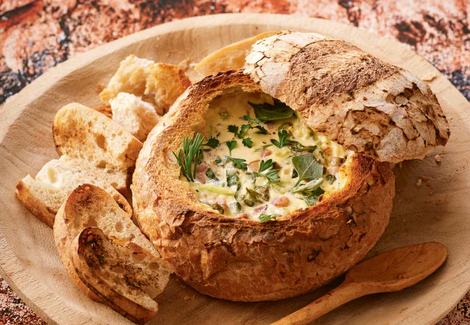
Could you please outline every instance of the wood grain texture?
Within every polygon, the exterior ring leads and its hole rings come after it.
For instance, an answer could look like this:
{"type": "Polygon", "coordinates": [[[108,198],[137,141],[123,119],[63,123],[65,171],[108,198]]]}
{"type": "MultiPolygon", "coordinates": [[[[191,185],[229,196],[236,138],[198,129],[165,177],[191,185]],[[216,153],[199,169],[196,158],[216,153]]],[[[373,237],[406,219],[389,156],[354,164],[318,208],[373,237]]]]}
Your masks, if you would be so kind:
{"type": "MultiPolygon", "coordinates": [[[[19,179],[30,173],[35,174],[45,162],[56,157],[50,127],[53,116],[60,107],[74,100],[93,107],[100,104],[95,90],[98,83],[106,83],[122,59],[131,53],[154,60],[176,64],[185,59],[197,62],[212,51],[230,43],[266,30],[287,29],[315,32],[344,39],[389,62],[405,68],[420,77],[435,76],[430,83],[450,121],[452,135],[448,145],[421,161],[407,162],[396,168],[398,192],[390,226],[371,254],[398,247],[426,241],[440,241],[449,249],[449,257],[444,267],[418,285],[402,292],[362,298],[346,305],[319,319],[318,324],[342,324],[346,318],[349,324],[375,324],[378,318],[392,324],[432,324],[442,318],[470,288],[470,224],[466,221],[470,207],[470,175],[468,169],[470,154],[470,105],[458,91],[430,64],[410,50],[395,42],[349,26],[318,19],[276,15],[217,15],[173,22],[150,29],[108,44],[59,65],[36,80],[8,103],[0,113],[0,176],[2,180],[0,199],[2,208],[0,220],[0,272],[25,301],[50,324],[128,324],[129,322],[105,307],[87,300],[73,285],[60,262],[53,243],[52,231],[27,212],[14,198],[14,186],[19,179]],[[441,162],[437,165],[433,154],[440,154],[441,162]]],[[[159,296],[160,312],[150,324],[215,324],[222,323],[267,324],[288,314],[310,302],[324,292],[325,288],[307,295],[274,303],[236,303],[204,297],[174,278],[163,294],[159,296]]],[[[194,80],[197,74],[187,71],[194,80]]]]}

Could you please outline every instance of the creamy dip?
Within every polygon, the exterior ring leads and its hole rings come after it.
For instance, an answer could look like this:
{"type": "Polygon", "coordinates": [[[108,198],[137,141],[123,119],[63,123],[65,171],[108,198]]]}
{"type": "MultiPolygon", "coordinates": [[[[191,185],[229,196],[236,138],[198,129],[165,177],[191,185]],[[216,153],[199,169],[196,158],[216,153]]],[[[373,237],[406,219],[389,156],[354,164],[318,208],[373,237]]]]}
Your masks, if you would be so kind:
{"type": "MultiPolygon", "coordinates": [[[[349,154],[338,144],[321,135],[316,134],[287,107],[282,103],[265,94],[245,93],[240,90],[219,97],[213,100],[205,116],[206,126],[201,132],[204,137],[201,160],[197,167],[194,182],[189,182],[200,202],[226,216],[248,218],[262,222],[275,219],[296,210],[316,204],[322,194],[339,190],[344,184],[344,177],[341,167],[347,163],[349,154]],[[266,117],[279,119],[265,121],[266,117]]],[[[182,175],[181,180],[188,180],[182,175]]]]}

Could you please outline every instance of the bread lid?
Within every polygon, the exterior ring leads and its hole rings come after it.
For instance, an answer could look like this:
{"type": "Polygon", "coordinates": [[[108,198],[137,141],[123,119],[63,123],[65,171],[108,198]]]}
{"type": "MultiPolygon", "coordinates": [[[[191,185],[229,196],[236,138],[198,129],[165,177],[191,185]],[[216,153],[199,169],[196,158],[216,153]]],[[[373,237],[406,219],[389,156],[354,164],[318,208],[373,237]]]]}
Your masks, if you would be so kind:
{"type": "Polygon", "coordinates": [[[343,41],[329,38],[314,33],[282,32],[274,36],[263,39],[254,44],[250,53],[246,58],[245,70],[264,92],[282,101],[292,108],[315,131],[326,136],[342,145],[347,149],[374,158],[379,161],[398,162],[410,159],[422,159],[430,149],[438,145],[445,145],[449,136],[449,125],[435,96],[427,85],[414,75],[400,68],[384,62],[353,45],[343,41]]]}

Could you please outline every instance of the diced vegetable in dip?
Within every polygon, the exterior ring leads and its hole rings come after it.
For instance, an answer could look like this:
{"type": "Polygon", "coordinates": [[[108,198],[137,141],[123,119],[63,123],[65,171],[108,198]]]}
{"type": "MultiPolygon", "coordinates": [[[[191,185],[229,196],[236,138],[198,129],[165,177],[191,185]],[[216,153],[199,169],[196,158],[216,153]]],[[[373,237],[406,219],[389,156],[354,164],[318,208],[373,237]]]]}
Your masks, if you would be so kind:
{"type": "Polygon", "coordinates": [[[344,175],[341,167],[348,163],[348,157],[352,155],[336,143],[323,136],[314,133],[304,122],[299,119],[289,107],[265,94],[243,92],[239,90],[220,96],[212,101],[205,117],[207,123],[196,139],[186,139],[186,145],[175,155],[182,170],[181,181],[188,181],[200,202],[226,216],[248,218],[262,222],[272,220],[296,210],[315,205],[322,194],[339,190],[344,184],[344,175]],[[201,145],[201,135],[204,139],[201,145]]]}

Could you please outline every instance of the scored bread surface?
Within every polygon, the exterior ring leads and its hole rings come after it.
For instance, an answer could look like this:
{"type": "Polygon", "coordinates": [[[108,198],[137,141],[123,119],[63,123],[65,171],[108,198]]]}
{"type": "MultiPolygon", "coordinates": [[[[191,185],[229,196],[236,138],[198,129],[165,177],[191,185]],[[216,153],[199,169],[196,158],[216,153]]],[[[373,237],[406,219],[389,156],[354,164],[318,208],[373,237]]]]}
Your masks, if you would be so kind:
{"type": "Polygon", "coordinates": [[[208,109],[210,100],[231,89],[243,89],[247,91],[260,91],[259,86],[248,76],[240,71],[230,71],[207,77],[190,88],[183,98],[170,111],[165,127],[152,131],[144,145],[137,162],[132,185],[134,212],[141,229],[159,249],[162,256],[174,266],[177,274],[186,282],[201,292],[219,298],[240,301],[278,300],[308,292],[324,284],[345,271],[362,259],[378,240],[388,224],[394,193],[394,176],[388,163],[379,163],[370,158],[356,155],[346,169],[347,183],[341,191],[328,194],[316,205],[303,210],[297,210],[273,222],[261,223],[251,220],[226,217],[209,209],[197,201],[188,183],[179,179],[180,171],[171,154],[181,146],[183,137],[191,136],[205,125],[204,113],[208,109]]]}
{"type": "Polygon", "coordinates": [[[245,73],[248,73],[263,91],[284,102],[301,115],[312,129],[343,145],[346,149],[370,156],[380,161],[398,162],[408,159],[422,159],[429,150],[438,145],[445,145],[449,136],[449,126],[442,110],[435,96],[427,85],[407,71],[382,61],[353,45],[341,40],[331,39],[317,34],[293,32],[281,34],[258,41],[246,59],[245,73]]]}

